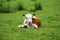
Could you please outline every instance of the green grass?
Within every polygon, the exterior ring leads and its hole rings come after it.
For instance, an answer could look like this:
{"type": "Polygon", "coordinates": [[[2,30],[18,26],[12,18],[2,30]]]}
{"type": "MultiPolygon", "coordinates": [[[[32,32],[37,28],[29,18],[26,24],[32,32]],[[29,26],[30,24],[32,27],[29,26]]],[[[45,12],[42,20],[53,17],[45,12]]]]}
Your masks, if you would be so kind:
{"type": "MultiPolygon", "coordinates": [[[[41,10],[36,10],[38,11],[32,13],[35,13],[37,17],[41,20],[42,24],[42,26],[41,27],[37,29],[25,28],[18,28],[17,26],[21,24],[22,24],[24,19],[22,15],[28,13],[28,11],[22,10],[23,11],[19,11],[12,13],[0,13],[0,40],[60,40],[60,1],[58,0],[42,0],[38,1],[40,0],[35,1],[38,2],[39,1],[41,4],[43,9],[40,11],[41,10]]],[[[30,0],[29,1],[27,0],[28,1],[23,0],[22,3],[23,1],[25,5],[29,6],[31,6],[27,4],[30,4],[30,0]],[[26,1],[26,5],[25,3],[26,1]]],[[[27,8],[26,6],[27,10],[29,7],[27,8]]]]}

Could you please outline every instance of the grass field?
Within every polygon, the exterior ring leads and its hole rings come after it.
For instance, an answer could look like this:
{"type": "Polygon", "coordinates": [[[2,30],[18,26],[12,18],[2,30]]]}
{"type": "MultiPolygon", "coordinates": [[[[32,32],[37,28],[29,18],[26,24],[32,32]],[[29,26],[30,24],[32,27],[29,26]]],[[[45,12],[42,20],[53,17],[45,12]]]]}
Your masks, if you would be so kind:
{"type": "MultiPolygon", "coordinates": [[[[38,0],[36,1],[37,2],[39,1],[41,3],[42,6],[42,10],[37,10],[36,12],[32,12],[35,13],[37,17],[41,20],[42,26],[40,28],[37,29],[31,29],[31,28],[19,28],[17,26],[23,23],[24,18],[22,17],[22,15],[28,13],[28,11],[25,10],[22,10],[22,11],[17,11],[13,13],[0,13],[0,40],[60,40],[60,0],[40,0],[40,1],[38,0]]],[[[28,6],[30,6],[29,4],[31,4],[30,0],[27,0],[27,1],[24,0],[22,2],[24,2],[24,5],[26,3],[26,6],[28,4],[28,6]]],[[[29,7],[26,7],[28,9],[29,7]]],[[[34,1],[33,1],[34,2],[34,1]]],[[[32,5],[31,5],[32,6],[32,5]]]]}

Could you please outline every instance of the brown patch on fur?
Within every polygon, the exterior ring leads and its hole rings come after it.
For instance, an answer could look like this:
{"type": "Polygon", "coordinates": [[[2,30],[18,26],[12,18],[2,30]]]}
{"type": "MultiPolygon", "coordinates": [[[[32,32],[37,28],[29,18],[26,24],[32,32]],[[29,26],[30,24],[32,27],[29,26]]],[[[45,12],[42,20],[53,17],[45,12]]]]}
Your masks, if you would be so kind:
{"type": "Polygon", "coordinates": [[[36,24],[39,28],[41,25],[41,24],[40,20],[36,18],[32,18],[32,23],[36,24]]]}

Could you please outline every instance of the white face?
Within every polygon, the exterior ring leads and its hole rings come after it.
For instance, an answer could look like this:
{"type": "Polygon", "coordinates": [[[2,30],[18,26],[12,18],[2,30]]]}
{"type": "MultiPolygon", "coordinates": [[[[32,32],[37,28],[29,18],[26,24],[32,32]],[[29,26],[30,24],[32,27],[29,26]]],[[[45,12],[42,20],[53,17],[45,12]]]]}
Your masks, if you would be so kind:
{"type": "Polygon", "coordinates": [[[32,14],[26,14],[25,17],[27,18],[25,18],[29,24],[30,21],[32,24],[32,14]]]}

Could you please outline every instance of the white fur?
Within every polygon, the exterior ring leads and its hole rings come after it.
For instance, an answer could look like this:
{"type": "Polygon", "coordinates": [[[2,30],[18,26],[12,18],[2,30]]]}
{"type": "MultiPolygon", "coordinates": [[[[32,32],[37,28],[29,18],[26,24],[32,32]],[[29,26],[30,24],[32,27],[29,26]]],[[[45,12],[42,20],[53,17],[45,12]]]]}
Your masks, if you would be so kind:
{"type": "Polygon", "coordinates": [[[28,24],[28,22],[32,22],[32,14],[26,14],[25,17],[27,18],[25,18],[27,22],[28,24]]]}

